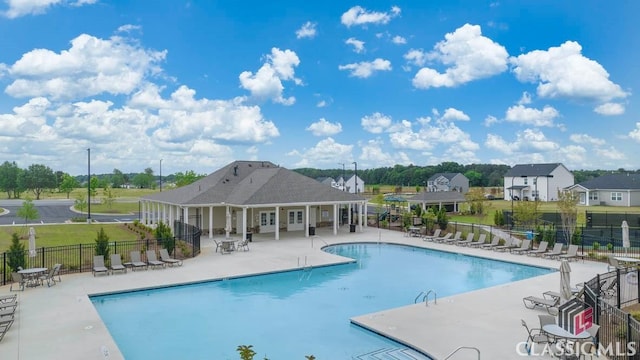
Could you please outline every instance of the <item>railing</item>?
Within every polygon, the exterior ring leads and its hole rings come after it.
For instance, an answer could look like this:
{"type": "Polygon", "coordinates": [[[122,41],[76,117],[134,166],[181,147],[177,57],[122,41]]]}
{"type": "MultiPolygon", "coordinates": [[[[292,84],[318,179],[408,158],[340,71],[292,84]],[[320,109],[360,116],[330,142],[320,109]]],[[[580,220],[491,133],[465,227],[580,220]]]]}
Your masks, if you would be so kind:
{"type": "Polygon", "coordinates": [[[436,291],[432,290],[425,291],[427,292],[422,291],[418,294],[414,300],[414,303],[418,303],[418,301],[425,302],[425,305],[428,306],[429,296],[431,294],[433,294],[434,304],[437,304],[437,296],[436,291]],[[421,301],[420,299],[421,295],[422,297],[421,301]]]}
{"type": "Polygon", "coordinates": [[[329,246],[329,244],[322,238],[316,235],[312,236],[311,237],[311,246],[313,249],[314,245],[314,239],[320,240],[325,246],[329,246]]]}
{"type": "Polygon", "coordinates": [[[462,350],[474,350],[477,354],[477,359],[480,360],[480,358],[481,354],[479,349],[475,347],[472,347],[463,346],[456,348],[456,349],[444,358],[444,360],[450,359],[451,357],[459,351],[462,350]]]}

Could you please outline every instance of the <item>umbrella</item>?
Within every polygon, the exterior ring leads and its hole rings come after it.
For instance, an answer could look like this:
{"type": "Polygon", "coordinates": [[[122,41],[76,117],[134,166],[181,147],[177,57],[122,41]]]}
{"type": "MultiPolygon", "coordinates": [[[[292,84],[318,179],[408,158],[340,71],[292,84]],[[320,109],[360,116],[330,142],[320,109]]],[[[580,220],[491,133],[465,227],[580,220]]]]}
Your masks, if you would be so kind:
{"type": "Polygon", "coordinates": [[[629,248],[631,247],[629,236],[629,228],[628,224],[625,219],[621,224],[622,230],[622,238],[623,246],[625,250],[625,254],[629,248]]]}
{"type": "Polygon", "coordinates": [[[568,260],[564,259],[561,263],[560,268],[560,286],[561,304],[567,301],[572,297],[572,292],[570,282],[570,275],[571,269],[568,260]]]}
{"type": "Polygon", "coordinates": [[[225,228],[226,236],[228,239],[230,233],[232,229],[231,224],[231,215],[227,207],[226,217],[226,221],[225,228]]]}
{"type": "Polygon", "coordinates": [[[37,255],[36,248],[35,230],[32,226],[29,229],[29,255],[30,257],[34,257],[37,255]]]}

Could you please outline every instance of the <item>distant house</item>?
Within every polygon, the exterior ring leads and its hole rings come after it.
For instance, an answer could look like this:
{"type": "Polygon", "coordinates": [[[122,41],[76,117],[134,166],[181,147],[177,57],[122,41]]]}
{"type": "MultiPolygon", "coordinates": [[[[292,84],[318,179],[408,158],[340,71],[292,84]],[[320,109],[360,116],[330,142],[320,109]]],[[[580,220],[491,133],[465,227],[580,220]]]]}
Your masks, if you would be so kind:
{"type": "Polygon", "coordinates": [[[361,178],[354,175],[353,175],[344,182],[346,189],[345,191],[353,194],[360,193],[364,192],[365,187],[365,183],[364,182],[361,178]]]}
{"type": "Polygon", "coordinates": [[[611,174],[601,176],[566,188],[566,190],[573,191],[579,194],[579,203],[583,205],[596,205],[619,206],[640,206],[640,174],[611,174]]]}
{"type": "Polygon", "coordinates": [[[465,197],[461,192],[453,191],[440,191],[438,192],[421,192],[407,199],[408,203],[411,205],[416,204],[420,206],[425,210],[430,207],[435,207],[439,209],[444,207],[447,211],[458,212],[459,210],[459,204],[463,203],[467,201],[465,197]]]}
{"type": "Polygon", "coordinates": [[[341,177],[337,179],[334,179],[330,177],[321,177],[316,179],[319,182],[325,185],[330,186],[335,189],[337,189],[341,191],[344,191],[344,185],[345,187],[344,179],[341,177]]]}
{"type": "Polygon", "coordinates": [[[443,192],[454,191],[459,192],[464,194],[468,192],[469,188],[469,179],[461,173],[437,173],[429,178],[427,181],[427,187],[429,192],[443,192]]]}
{"type": "Polygon", "coordinates": [[[512,167],[504,176],[504,200],[525,200],[556,201],[558,197],[558,190],[564,189],[574,184],[574,176],[562,163],[547,163],[545,164],[519,164],[512,167]]]}

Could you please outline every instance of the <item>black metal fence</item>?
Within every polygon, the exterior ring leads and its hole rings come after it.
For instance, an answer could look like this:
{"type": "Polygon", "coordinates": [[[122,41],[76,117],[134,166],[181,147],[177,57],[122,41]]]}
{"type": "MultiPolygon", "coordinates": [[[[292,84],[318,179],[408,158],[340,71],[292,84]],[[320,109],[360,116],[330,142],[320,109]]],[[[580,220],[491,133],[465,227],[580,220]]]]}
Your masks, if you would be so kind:
{"type": "MultiPolygon", "coordinates": [[[[95,243],[62,246],[37,248],[34,256],[30,256],[28,250],[24,251],[25,268],[35,268],[40,267],[51,268],[56,264],[62,264],[60,274],[87,272],[93,271],[93,257],[95,253],[95,243]]],[[[194,226],[176,221],[176,236],[171,239],[174,250],[172,256],[179,259],[194,257],[200,254],[200,242],[201,230],[194,226]]],[[[156,239],[145,239],[141,240],[109,242],[109,254],[121,254],[124,262],[130,262],[130,251],[141,251],[144,262],[145,250],[153,250],[157,253],[159,249],[163,248],[163,241],[156,239]]],[[[9,252],[0,253],[0,283],[5,286],[11,279],[11,272],[15,271],[9,267],[9,252]]]]}

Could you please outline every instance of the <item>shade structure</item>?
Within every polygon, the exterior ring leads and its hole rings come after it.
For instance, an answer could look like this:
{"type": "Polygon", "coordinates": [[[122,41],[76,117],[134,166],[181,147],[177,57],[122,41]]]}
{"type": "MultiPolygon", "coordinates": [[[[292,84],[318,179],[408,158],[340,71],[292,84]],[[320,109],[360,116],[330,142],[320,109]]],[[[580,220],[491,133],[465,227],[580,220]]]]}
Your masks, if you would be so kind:
{"type": "Polygon", "coordinates": [[[567,301],[571,298],[572,294],[570,279],[571,268],[567,259],[563,259],[560,266],[560,294],[561,298],[560,302],[563,303],[567,301]]]}
{"type": "Polygon", "coordinates": [[[625,254],[630,247],[631,247],[629,235],[629,228],[628,224],[626,220],[623,220],[621,227],[622,229],[622,239],[623,247],[625,250],[625,254]]]}
{"type": "Polygon", "coordinates": [[[35,236],[36,236],[35,230],[32,226],[29,229],[29,256],[34,258],[37,254],[36,249],[36,240],[35,236]]]}

